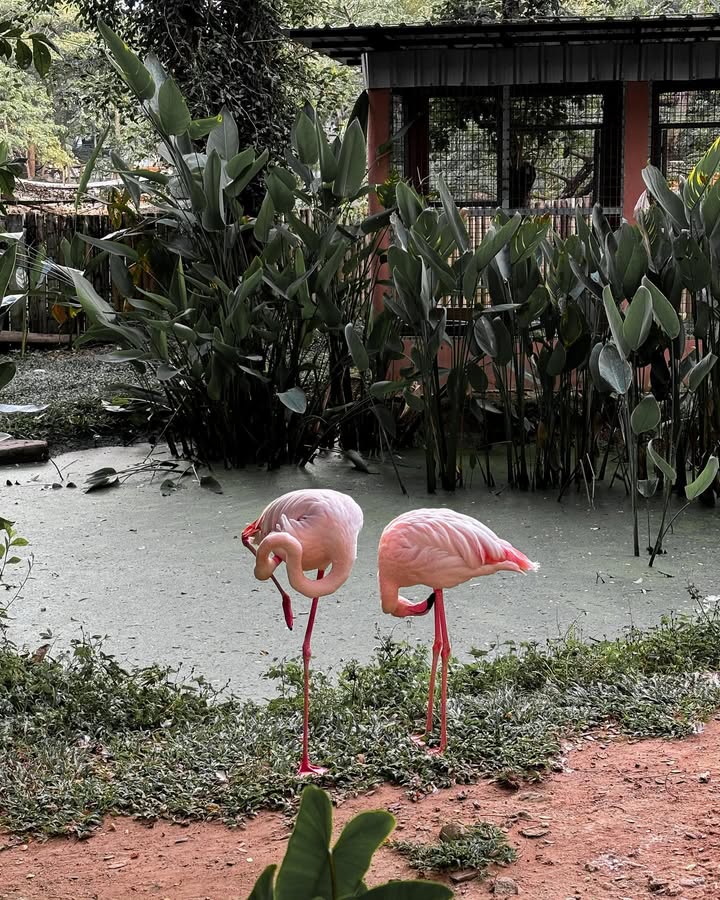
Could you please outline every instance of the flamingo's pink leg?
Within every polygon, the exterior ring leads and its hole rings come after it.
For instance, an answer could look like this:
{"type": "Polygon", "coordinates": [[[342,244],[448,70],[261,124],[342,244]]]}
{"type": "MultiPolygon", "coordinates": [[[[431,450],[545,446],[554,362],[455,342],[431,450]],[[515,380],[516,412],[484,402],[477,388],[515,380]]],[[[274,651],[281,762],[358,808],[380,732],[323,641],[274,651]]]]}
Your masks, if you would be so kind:
{"type": "MultiPolygon", "coordinates": [[[[275,576],[271,575],[271,579],[278,589],[282,597],[282,603],[285,620],[288,628],[292,630],[294,620],[290,596],[284,589],[275,576]]],[[[255,532],[252,530],[252,526],[248,526],[242,534],[242,543],[256,558],[257,550],[251,543],[250,538],[255,532]]],[[[280,557],[275,556],[274,560],[276,567],[283,561],[280,557]]]]}
{"type": "MultiPolygon", "coordinates": [[[[318,766],[312,765],[309,760],[309,666],[311,655],[311,638],[317,610],[318,598],[313,598],[303,646],[304,682],[304,705],[302,758],[297,775],[304,776],[315,774],[320,775],[325,773],[328,769],[318,766]]],[[[317,575],[318,581],[322,578],[325,570],[319,569],[317,575]]]]}
{"type": "Polygon", "coordinates": [[[429,683],[428,700],[425,732],[421,735],[413,735],[412,740],[420,746],[424,746],[425,742],[425,737],[431,733],[433,726],[433,713],[435,689],[437,667],[438,661],[442,647],[442,642],[441,625],[439,615],[439,607],[435,603],[434,610],[435,635],[432,650],[432,662],[429,683]]]}
{"type": "Polygon", "coordinates": [[[442,661],[441,688],[441,737],[440,744],[437,750],[438,753],[443,753],[447,745],[447,690],[448,662],[451,650],[446,620],[443,595],[443,591],[436,591],[436,604],[439,608],[439,612],[442,643],[441,655],[442,661]]]}

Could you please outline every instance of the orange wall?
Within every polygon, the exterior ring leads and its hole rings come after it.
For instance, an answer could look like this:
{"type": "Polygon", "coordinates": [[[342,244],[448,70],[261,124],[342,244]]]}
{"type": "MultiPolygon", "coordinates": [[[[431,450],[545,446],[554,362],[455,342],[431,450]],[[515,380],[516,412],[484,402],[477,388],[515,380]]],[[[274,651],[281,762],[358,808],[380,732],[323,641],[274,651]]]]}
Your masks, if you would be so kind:
{"type": "Polygon", "coordinates": [[[634,208],[645,187],[642,177],[642,169],[648,164],[651,110],[650,91],[650,82],[627,82],[625,88],[624,139],[623,150],[623,168],[624,176],[623,199],[623,215],[630,223],[634,222],[634,208]]]}

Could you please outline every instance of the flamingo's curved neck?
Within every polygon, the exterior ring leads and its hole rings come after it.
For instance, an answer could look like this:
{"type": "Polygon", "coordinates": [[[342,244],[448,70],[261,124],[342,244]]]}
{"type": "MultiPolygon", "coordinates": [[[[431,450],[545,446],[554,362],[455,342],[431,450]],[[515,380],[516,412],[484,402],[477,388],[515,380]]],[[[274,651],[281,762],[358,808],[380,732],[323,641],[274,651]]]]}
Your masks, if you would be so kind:
{"type": "Polygon", "coordinates": [[[284,532],[276,532],[265,537],[259,546],[255,573],[257,578],[264,579],[268,578],[274,568],[272,561],[273,554],[285,559],[288,579],[292,587],[299,593],[311,598],[327,596],[336,592],[349,578],[354,560],[354,553],[350,551],[331,561],[332,567],[322,580],[318,581],[307,577],[302,568],[302,544],[293,536],[284,532]]]}

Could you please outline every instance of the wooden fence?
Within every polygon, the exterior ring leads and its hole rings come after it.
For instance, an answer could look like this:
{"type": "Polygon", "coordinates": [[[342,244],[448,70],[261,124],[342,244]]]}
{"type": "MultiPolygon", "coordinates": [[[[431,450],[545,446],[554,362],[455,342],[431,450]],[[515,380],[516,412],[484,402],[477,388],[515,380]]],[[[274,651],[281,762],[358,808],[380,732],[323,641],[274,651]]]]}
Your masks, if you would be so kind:
{"type": "MultiPolygon", "coordinates": [[[[18,253],[18,265],[25,269],[27,276],[40,250],[50,259],[61,265],[67,264],[61,246],[64,237],[69,243],[77,231],[98,238],[114,230],[109,218],[105,215],[78,215],[28,211],[23,213],[9,213],[0,224],[0,230],[10,233],[24,231],[25,239],[18,253]]],[[[61,323],[62,311],[56,310],[58,317],[53,315],[60,283],[50,273],[39,288],[39,293],[26,301],[15,303],[0,321],[0,343],[18,342],[26,333],[30,343],[55,343],[68,342],[85,330],[84,316],[78,316],[61,323]]],[[[106,257],[94,270],[91,278],[96,289],[102,297],[111,298],[112,290],[109,261],[106,257]]],[[[87,245],[88,258],[93,248],[87,245]]]]}

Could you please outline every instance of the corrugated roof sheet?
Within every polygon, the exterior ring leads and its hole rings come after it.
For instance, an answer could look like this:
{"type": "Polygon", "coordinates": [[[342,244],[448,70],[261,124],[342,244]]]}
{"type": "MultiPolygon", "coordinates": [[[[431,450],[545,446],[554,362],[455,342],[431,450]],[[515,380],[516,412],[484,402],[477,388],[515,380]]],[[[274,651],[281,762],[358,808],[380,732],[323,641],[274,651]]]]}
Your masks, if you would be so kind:
{"type": "Polygon", "coordinates": [[[359,65],[364,54],[376,52],[399,52],[405,50],[479,48],[506,48],[536,43],[591,44],[612,40],[639,44],[665,42],[679,43],[720,39],[720,15],[702,16],[701,15],[618,18],[569,17],[478,22],[438,23],[328,27],[293,29],[286,32],[289,37],[314,50],[351,65],[359,65]]]}

